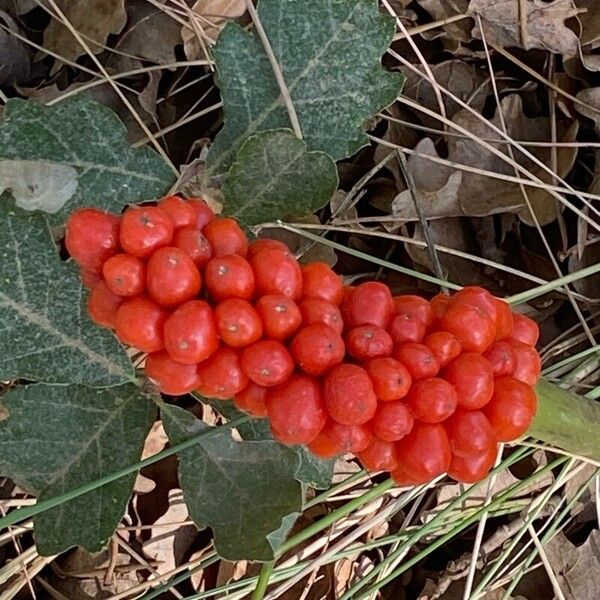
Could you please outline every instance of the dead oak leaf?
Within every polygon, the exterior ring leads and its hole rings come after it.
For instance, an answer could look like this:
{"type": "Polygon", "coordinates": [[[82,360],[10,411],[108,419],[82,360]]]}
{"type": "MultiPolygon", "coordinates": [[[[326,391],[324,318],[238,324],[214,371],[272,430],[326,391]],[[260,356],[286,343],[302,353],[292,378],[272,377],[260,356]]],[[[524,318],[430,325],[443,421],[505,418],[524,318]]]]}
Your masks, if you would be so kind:
{"type": "MultiPolygon", "coordinates": [[[[522,35],[520,24],[519,2],[512,0],[471,0],[468,13],[481,18],[486,40],[497,45],[519,47],[526,49],[540,49],[571,56],[577,53],[578,39],[575,33],[564,24],[566,20],[577,15],[578,11],[572,0],[555,0],[551,3],[540,0],[526,0],[526,35],[522,35]]],[[[482,35],[478,25],[471,31],[474,37],[481,39],[482,35]]]]}

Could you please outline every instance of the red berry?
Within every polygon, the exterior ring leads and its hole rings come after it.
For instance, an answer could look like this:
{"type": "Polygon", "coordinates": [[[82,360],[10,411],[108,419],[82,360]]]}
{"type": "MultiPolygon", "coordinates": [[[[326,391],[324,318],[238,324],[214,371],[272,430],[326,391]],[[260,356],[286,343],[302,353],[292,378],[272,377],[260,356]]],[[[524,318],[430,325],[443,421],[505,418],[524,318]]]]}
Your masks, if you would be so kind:
{"type": "Polygon", "coordinates": [[[321,299],[336,305],[341,302],[343,293],[343,286],[341,278],[326,263],[320,262],[314,262],[302,267],[303,285],[303,298],[310,298],[321,299]]]}
{"type": "Polygon", "coordinates": [[[401,464],[391,473],[391,475],[397,485],[401,487],[412,487],[421,483],[410,476],[408,474],[401,464]]]}
{"type": "Polygon", "coordinates": [[[295,258],[288,253],[275,249],[265,249],[251,258],[250,262],[254,271],[256,282],[256,287],[259,295],[282,295],[297,300],[302,296],[302,274],[300,266],[295,258]]]}
{"type": "Polygon", "coordinates": [[[210,294],[216,301],[220,301],[230,298],[238,298],[246,300],[251,299],[254,294],[255,284],[254,273],[249,263],[243,257],[234,254],[218,256],[210,260],[206,267],[204,275],[207,289],[210,294]]]}
{"type": "Polygon", "coordinates": [[[88,299],[88,311],[91,318],[95,323],[103,327],[110,328],[114,328],[117,311],[123,301],[123,298],[111,292],[104,281],[100,280],[93,288],[88,299]]]}
{"type": "Polygon", "coordinates": [[[390,472],[395,470],[398,466],[398,457],[395,443],[390,442],[386,442],[373,436],[370,443],[366,450],[356,453],[363,467],[369,471],[373,472],[378,471],[385,471],[390,472]]]}
{"type": "Polygon", "coordinates": [[[236,394],[242,391],[248,383],[248,379],[241,367],[239,355],[237,351],[231,348],[221,347],[214,352],[210,357],[198,365],[198,372],[200,380],[197,391],[205,397],[215,398],[225,400],[232,398],[236,394]]]}
{"type": "Polygon", "coordinates": [[[407,368],[400,362],[392,358],[387,357],[385,358],[377,358],[370,360],[366,363],[366,369],[371,379],[377,398],[383,401],[389,401],[398,400],[407,395],[412,383],[412,378],[407,368]]]}
{"type": "Polygon", "coordinates": [[[331,303],[321,299],[313,298],[308,298],[301,301],[299,306],[303,323],[306,325],[322,323],[331,327],[339,333],[343,332],[344,324],[339,307],[331,303]]]}
{"type": "Polygon", "coordinates": [[[76,262],[84,269],[96,273],[101,273],[103,263],[118,251],[120,220],[118,216],[93,208],[82,208],[75,211],[70,215],[66,226],[65,241],[66,249],[76,262]]]}
{"type": "Polygon", "coordinates": [[[170,356],[175,360],[184,364],[195,364],[205,360],[215,352],[219,345],[218,334],[212,309],[208,303],[200,300],[195,300],[183,304],[168,317],[164,325],[165,347],[170,356]]]}
{"type": "Polygon", "coordinates": [[[281,341],[285,340],[295,333],[302,323],[302,316],[300,310],[297,305],[292,299],[282,295],[265,295],[260,298],[256,305],[257,310],[263,323],[263,329],[266,337],[281,341]]]}
{"type": "Polygon", "coordinates": [[[342,304],[342,311],[346,327],[353,328],[363,325],[375,325],[385,329],[387,326],[394,312],[394,305],[389,288],[385,284],[377,282],[367,282],[358,286],[345,295],[342,304]]]}
{"type": "Polygon", "coordinates": [[[322,459],[329,459],[339,455],[344,452],[340,442],[327,434],[324,430],[325,428],[320,431],[314,440],[307,445],[307,448],[316,456],[322,459]]]}
{"type": "Polygon", "coordinates": [[[401,401],[394,401],[380,404],[370,424],[375,436],[383,441],[392,442],[400,440],[411,431],[414,422],[413,415],[407,404],[401,401]]]}
{"type": "Polygon", "coordinates": [[[402,295],[393,297],[395,313],[399,315],[411,315],[421,320],[427,328],[431,327],[433,323],[433,312],[430,303],[423,298],[417,295],[402,295]]]}
{"type": "Polygon", "coordinates": [[[444,379],[433,377],[419,380],[414,383],[409,392],[407,397],[407,401],[416,419],[428,423],[438,423],[450,417],[456,409],[458,400],[456,389],[444,379]]]}
{"type": "Polygon", "coordinates": [[[496,322],[496,340],[506,339],[510,337],[514,327],[514,318],[510,306],[503,300],[496,298],[497,315],[496,322]]]}
{"type": "Polygon", "coordinates": [[[451,462],[448,471],[448,475],[455,480],[459,482],[468,484],[475,483],[484,479],[494,465],[498,451],[496,443],[487,448],[480,454],[468,456],[452,455],[451,462]]]}
{"type": "Polygon", "coordinates": [[[186,365],[176,362],[168,355],[166,351],[163,350],[149,354],[146,359],[145,368],[146,374],[152,382],[156,384],[160,391],[165,394],[175,396],[187,394],[194,390],[198,385],[200,381],[196,365],[186,365]]]}
{"type": "Polygon", "coordinates": [[[460,407],[471,410],[475,410],[481,408],[488,403],[492,396],[494,388],[494,375],[491,365],[483,356],[473,353],[465,353],[456,358],[444,369],[442,376],[455,387],[458,394],[458,402],[460,407]]]}
{"type": "Polygon", "coordinates": [[[231,347],[242,347],[258,341],[262,335],[262,322],[257,312],[251,304],[244,300],[236,298],[232,298],[219,303],[215,309],[215,316],[218,329],[222,340],[231,347]]]}
{"type": "Polygon", "coordinates": [[[430,302],[430,304],[433,316],[433,325],[438,326],[441,320],[450,304],[450,296],[440,293],[434,296],[430,302]]]}
{"type": "Polygon", "coordinates": [[[339,364],[343,361],[345,353],[344,341],[338,332],[325,324],[314,324],[302,328],[295,336],[291,344],[291,352],[299,368],[311,375],[320,375],[332,367],[339,364]]]}
{"type": "Polygon", "coordinates": [[[325,432],[342,448],[343,452],[351,452],[356,454],[364,450],[370,443],[372,438],[372,434],[370,430],[367,426],[357,425],[346,425],[330,420],[325,426],[321,432],[325,432]]]}
{"type": "Polygon", "coordinates": [[[156,250],[169,244],[172,240],[174,229],[174,224],[165,212],[156,206],[147,206],[143,207],[129,207],[122,216],[120,232],[120,245],[129,254],[142,258],[149,256],[156,250]]]}
{"type": "Polygon", "coordinates": [[[271,250],[273,249],[282,251],[292,256],[292,253],[286,244],[278,240],[267,238],[261,238],[251,242],[248,248],[247,258],[249,260],[259,253],[267,249],[271,250]]]}
{"type": "Polygon", "coordinates": [[[513,314],[513,329],[509,339],[517,341],[533,347],[536,345],[539,337],[539,328],[536,322],[524,315],[517,313],[513,314]]]}
{"type": "Polygon", "coordinates": [[[534,386],[538,381],[541,371],[541,359],[537,351],[532,347],[517,341],[512,341],[511,344],[514,352],[515,360],[515,366],[511,376],[529,385],[534,386]]]}
{"type": "Polygon", "coordinates": [[[402,363],[408,370],[414,380],[427,377],[433,377],[438,374],[440,367],[439,362],[430,349],[421,343],[407,342],[395,348],[393,353],[393,357],[402,363]]]}
{"type": "Polygon", "coordinates": [[[248,241],[246,235],[235,219],[229,218],[218,217],[207,223],[204,227],[203,232],[212,247],[214,256],[219,256],[235,254],[245,257],[247,253],[248,245],[248,241]]]}
{"type": "Polygon", "coordinates": [[[102,280],[102,276],[99,273],[81,268],[80,272],[80,276],[82,283],[86,288],[90,290],[94,288],[94,286],[102,280]]]}
{"type": "Polygon", "coordinates": [[[490,364],[496,377],[503,376],[512,375],[514,371],[516,363],[516,355],[513,346],[509,341],[504,340],[495,341],[483,354],[483,355],[490,364]]]}
{"type": "Polygon", "coordinates": [[[176,195],[171,195],[163,198],[158,202],[157,206],[166,213],[176,228],[195,225],[195,210],[187,201],[176,195]]]}
{"type": "Polygon", "coordinates": [[[145,285],[145,266],[142,260],[136,257],[126,254],[117,254],[107,260],[104,264],[102,272],[107,286],[114,294],[121,296],[134,296],[142,293],[145,285]]]}
{"type": "Polygon", "coordinates": [[[484,412],[489,421],[496,440],[504,442],[512,441],[526,432],[535,414],[537,406],[537,398],[532,387],[516,379],[509,377],[504,377],[496,379],[494,394],[491,401],[484,407],[484,412]]]}
{"type": "Polygon", "coordinates": [[[449,441],[444,427],[440,424],[429,424],[416,421],[411,432],[397,443],[398,461],[408,476],[418,483],[425,483],[446,472],[450,466],[451,454],[449,441]]]}
{"type": "Polygon", "coordinates": [[[393,349],[393,342],[391,337],[383,328],[372,325],[365,325],[355,328],[350,331],[346,337],[346,343],[349,355],[358,360],[367,360],[371,358],[384,357],[389,356],[393,349]]]}
{"type": "Polygon", "coordinates": [[[199,230],[202,230],[207,224],[215,219],[215,215],[214,213],[205,200],[197,198],[188,198],[188,204],[192,207],[195,216],[194,219],[193,226],[199,230]]]}
{"type": "Polygon", "coordinates": [[[256,418],[264,418],[267,416],[266,399],[267,388],[258,385],[250,381],[245,388],[236,394],[233,399],[235,405],[238,409],[247,413],[256,418]]]}
{"type": "Polygon", "coordinates": [[[400,344],[406,342],[422,342],[426,332],[426,327],[423,321],[413,314],[401,314],[394,317],[388,327],[388,331],[392,339],[394,344],[400,344]]]}
{"type": "Polygon", "coordinates": [[[117,310],[115,322],[115,331],[121,341],[143,352],[151,353],[160,350],[164,347],[163,329],[167,314],[163,309],[145,297],[133,297],[125,300],[117,310]]]}
{"type": "Polygon", "coordinates": [[[436,331],[427,336],[423,341],[423,342],[432,352],[437,359],[441,367],[445,367],[448,363],[461,354],[462,350],[462,346],[458,340],[453,334],[443,331],[436,331]]]}
{"type": "Polygon", "coordinates": [[[327,420],[319,385],[314,379],[306,375],[294,375],[284,383],[268,390],[266,400],[267,409],[270,426],[274,437],[279,441],[286,444],[309,444],[315,439],[327,420]]]}
{"type": "Polygon", "coordinates": [[[201,277],[197,267],[189,256],[179,249],[174,247],[164,247],[155,251],[148,261],[146,280],[148,293],[153,300],[162,306],[171,307],[181,304],[197,296],[201,288],[201,277]]]}
{"type": "Polygon", "coordinates": [[[467,304],[478,308],[487,314],[495,325],[497,320],[498,300],[488,291],[482,287],[474,286],[467,286],[455,293],[451,298],[451,304],[467,304]]]}
{"type": "Polygon", "coordinates": [[[485,451],[491,445],[496,443],[493,434],[490,423],[483,412],[476,410],[472,411],[459,409],[444,423],[448,436],[453,454],[464,456],[476,455],[485,451]]]}
{"type": "Polygon", "coordinates": [[[271,340],[264,340],[255,343],[245,348],[242,354],[242,368],[249,378],[257,384],[262,386],[269,387],[278,385],[284,382],[289,378],[293,371],[294,367],[293,359],[287,349],[279,342],[271,340]]]}
{"type": "Polygon", "coordinates": [[[208,240],[201,231],[192,226],[178,228],[174,234],[173,245],[181,250],[191,258],[199,269],[203,269],[212,257],[212,248],[208,240]]]}
{"type": "Polygon", "coordinates": [[[359,366],[350,364],[342,364],[333,368],[325,378],[324,387],[324,398],[327,409],[331,417],[339,423],[349,425],[362,425],[373,417],[377,408],[377,400],[372,383],[367,372],[359,366]]]}
{"type": "Polygon", "coordinates": [[[450,305],[444,314],[441,320],[441,325],[443,329],[456,336],[463,348],[467,352],[484,352],[495,339],[495,323],[485,310],[471,304],[457,302],[450,305]]]}

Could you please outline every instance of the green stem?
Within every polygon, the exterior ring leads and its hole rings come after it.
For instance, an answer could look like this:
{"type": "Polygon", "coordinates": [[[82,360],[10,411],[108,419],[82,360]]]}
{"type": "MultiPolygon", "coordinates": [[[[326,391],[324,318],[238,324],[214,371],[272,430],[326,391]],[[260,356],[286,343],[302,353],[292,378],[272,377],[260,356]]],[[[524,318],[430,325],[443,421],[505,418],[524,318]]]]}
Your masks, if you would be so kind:
{"type": "Polygon", "coordinates": [[[34,505],[22,508],[11,512],[6,516],[0,519],[0,530],[4,529],[51,509],[128,475],[137,472],[143,468],[182,451],[196,444],[200,439],[209,437],[218,434],[223,427],[235,427],[247,421],[249,417],[241,417],[230,421],[223,425],[209,430],[205,430],[195,436],[188,439],[139,462],[108,474],[98,479],[78,487],[66,493],[38,502],[34,505]]]}
{"type": "Polygon", "coordinates": [[[260,572],[256,587],[255,588],[251,600],[262,600],[269,584],[269,580],[273,572],[275,564],[275,561],[270,561],[263,564],[260,572]]]}

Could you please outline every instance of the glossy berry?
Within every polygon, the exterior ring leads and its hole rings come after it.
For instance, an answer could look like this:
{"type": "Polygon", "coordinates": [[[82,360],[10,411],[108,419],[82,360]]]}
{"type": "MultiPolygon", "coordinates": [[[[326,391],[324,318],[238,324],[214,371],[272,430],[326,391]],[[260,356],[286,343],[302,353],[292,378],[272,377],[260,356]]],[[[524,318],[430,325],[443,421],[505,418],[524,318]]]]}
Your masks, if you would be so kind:
{"type": "Polygon", "coordinates": [[[460,407],[471,410],[475,410],[481,408],[487,404],[492,396],[494,388],[494,375],[491,364],[481,355],[474,353],[465,353],[456,358],[444,369],[442,376],[455,387],[458,394],[458,403],[460,407]]]}
{"type": "Polygon", "coordinates": [[[396,347],[393,352],[393,357],[402,363],[409,371],[413,380],[429,377],[433,377],[438,374],[440,366],[438,360],[429,348],[423,344],[410,342],[396,347]]]}
{"type": "Polygon", "coordinates": [[[83,285],[89,290],[93,289],[95,285],[101,281],[103,277],[99,273],[85,269],[86,268],[81,268],[80,273],[80,277],[83,285]]]}
{"type": "Polygon", "coordinates": [[[389,356],[393,349],[393,342],[391,337],[383,328],[372,325],[363,325],[353,329],[346,335],[346,344],[348,352],[353,358],[362,361],[372,358],[383,357],[389,356]]]}
{"type": "Polygon", "coordinates": [[[279,250],[292,256],[292,253],[287,245],[281,241],[269,238],[260,238],[250,243],[248,249],[247,256],[248,260],[264,250],[271,249],[279,250]]]}
{"type": "Polygon", "coordinates": [[[514,328],[514,318],[510,306],[503,300],[496,298],[497,315],[496,320],[496,340],[500,340],[509,338],[514,328]]]}
{"type": "Polygon", "coordinates": [[[82,208],[73,212],[67,221],[65,237],[65,246],[70,255],[82,268],[95,273],[101,273],[103,263],[109,258],[118,252],[120,220],[117,216],[94,208],[82,208]]]}
{"type": "Polygon", "coordinates": [[[399,487],[411,487],[422,483],[416,480],[408,474],[402,465],[398,465],[396,469],[391,473],[391,475],[395,482],[399,487]]]}
{"type": "Polygon", "coordinates": [[[378,399],[382,401],[392,401],[402,399],[407,395],[412,383],[412,378],[407,368],[401,362],[389,357],[372,359],[367,362],[365,367],[371,379],[375,393],[378,399]]]}
{"type": "Polygon", "coordinates": [[[455,411],[457,406],[458,400],[457,392],[453,385],[440,378],[433,377],[421,379],[415,382],[409,392],[406,400],[416,419],[426,423],[438,423],[450,417],[455,411]]]}
{"type": "Polygon", "coordinates": [[[442,293],[439,293],[431,299],[430,304],[432,312],[433,318],[433,324],[436,328],[439,327],[441,320],[450,304],[450,296],[442,293]]]}
{"type": "Polygon", "coordinates": [[[195,216],[193,225],[196,229],[201,230],[210,222],[216,218],[214,213],[205,200],[198,198],[189,198],[187,201],[192,208],[195,216]]]}
{"type": "Polygon", "coordinates": [[[441,328],[453,334],[459,340],[465,352],[484,352],[495,339],[495,324],[491,317],[483,310],[477,306],[470,304],[457,303],[450,304],[441,319],[441,328]]]}
{"type": "Polygon", "coordinates": [[[246,235],[237,222],[231,218],[218,217],[212,220],[205,225],[202,231],[212,247],[214,256],[221,256],[235,254],[243,257],[247,256],[248,242],[246,235]]]}
{"type": "Polygon", "coordinates": [[[165,212],[158,207],[150,206],[130,207],[123,213],[120,230],[120,245],[126,253],[142,258],[148,257],[157,249],[169,245],[173,237],[174,229],[174,224],[165,212]]]}
{"type": "Polygon", "coordinates": [[[118,337],[123,343],[134,347],[143,352],[151,353],[160,350],[164,347],[163,330],[167,314],[164,310],[147,298],[138,296],[126,299],[120,306],[116,313],[115,330],[118,337]]]}
{"type": "Polygon", "coordinates": [[[515,363],[513,372],[511,373],[512,377],[532,386],[536,384],[539,378],[541,371],[541,360],[540,356],[536,350],[530,346],[517,341],[512,341],[512,346],[515,358],[515,363]]]}
{"type": "Polygon", "coordinates": [[[267,417],[266,398],[267,388],[258,385],[250,381],[240,392],[236,393],[233,399],[235,405],[238,409],[243,411],[256,418],[263,418],[267,417]]]}
{"type": "Polygon", "coordinates": [[[248,379],[241,367],[239,353],[233,348],[222,347],[217,350],[207,359],[198,365],[198,373],[200,382],[196,390],[203,396],[224,400],[232,398],[236,394],[242,391],[248,383],[248,379]]]}
{"type": "Polygon", "coordinates": [[[444,427],[440,424],[429,424],[416,421],[411,432],[397,443],[397,449],[398,461],[408,476],[417,483],[425,483],[446,472],[450,466],[451,454],[449,441],[444,427]]]}
{"type": "Polygon", "coordinates": [[[478,410],[472,411],[459,409],[444,423],[448,436],[453,454],[464,456],[476,455],[483,452],[492,445],[496,443],[490,423],[484,413],[478,410]]]}
{"type": "Polygon", "coordinates": [[[142,260],[136,257],[126,254],[118,254],[108,259],[104,264],[102,272],[107,286],[114,294],[125,297],[139,295],[144,291],[145,283],[145,266],[142,260]]]}
{"type": "Polygon", "coordinates": [[[123,301],[123,297],[117,295],[111,292],[104,281],[100,280],[93,288],[88,299],[88,311],[91,318],[95,323],[103,327],[110,328],[114,328],[117,311],[123,301]]]}
{"type": "Polygon", "coordinates": [[[386,471],[390,472],[395,470],[398,466],[398,456],[395,442],[386,442],[375,437],[373,437],[368,447],[364,450],[356,454],[357,455],[363,467],[369,471],[373,472],[380,471],[386,471]]]}
{"type": "Polygon", "coordinates": [[[539,328],[536,322],[527,316],[516,313],[513,316],[513,329],[509,339],[517,341],[533,347],[536,345],[539,338],[539,328]]]}
{"type": "Polygon", "coordinates": [[[165,212],[172,222],[175,228],[190,226],[195,226],[196,216],[194,208],[189,202],[176,195],[163,197],[157,204],[158,208],[165,212]]]}
{"type": "Polygon", "coordinates": [[[208,240],[201,231],[192,226],[187,226],[176,229],[173,240],[173,245],[181,250],[190,257],[199,269],[203,269],[212,257],[212,248],[208,240]]]}
{"type": "Polygon", "coordinates": [[[370,377],[365,369],[353,364],[341,364],[331,370],[327,375],[324,382],[324,398],[328,413],[338,423],[349,425],[362,425],[373,417],[377,408],[377,400],[370,377]]]}
{"type": "Polygon", "coordinates": [[[380,404],[374,417],[370,422],[370,426],[375,436],[383,441],[392,442],[400,440],[411,431],[414,421],[412,411],[404,401],[394,401],[380,404]]]}
{"type": "Polygon", "coordinates": [[[146,271],[146,285],[149,296],[157,303],[166,307],[176,306],[194,298],[200,291],[202,283],[198,269],[190,257],[178,248],[166,246],[155,251],[149,259],[146,271]]]}
{"type": "Polygon", "coordinates": [[[194,390],[198,385],[200,381],[196,365],[184,365],[173,360],[166,351],[163,350],[149,354],[146,359],[145,368],[146,374],[149,378],[159,389],[164,394],[175,396],[187,394],[194,390]]]}
{"type": "Polygon", "coordinates": [[[302,328],[295,336],[290,347],[291,352],[298,367],[310,375],[319,376],[332,367],[339,364],[344,360],[345,348],[344,342],[340,334],[329,326],[322,324],[313,324],[302,328]]]}
{"type": "Polygon", "coordinates": [[[320,387],[316,380],[307,375],[293,375],[284,383],[268,390],[266,400],[267,412],[272,433],[277,440],[285,444],[309,444],[316,438],[326,422],[326,414],[323,403],[320,387]]]}
{"type": "Polygon", "coordinates": [[[312,454],[322,459],[330,459],[343,453],[344,451],[340,442],[331,436],[325,431],[324,429],[320,431],[314,440],[307,445],[307,447],[312,454]]]}
{"type": "Polygon", "coordinates": [[[481,311],[485,312],[495,325],[497,318],[498,303],[496,298],[488,291],[484,288],[476,286],[467,286],[455,293],[451,298],[451,304],[455,305],[459,304],[468,305],[479,308],[481,311]]]}
{"type": "Polygon", "coordinates": [[[217,301],[221,301],[230,298],[239,298],[245,300],[250,300],[254,294],[255,286],[254,273],[249,263],[243,257],[233,254],[227,255],[217,256],[209,261],[206,267],[204,274],[206,287],[211,297],[217,301]]]}
{"type": "Polygon", "coordinates": [[[426,324],[419,318],[413,314],[401,314],[394,317],[388,327],[388,331],[392,339],[394,344],[400,344],[406,342],[421,342],[426,334],[426,324]]]}
{"type": "Polygon", "coordinates": [[[384,284],[379,282],[367,282],[358,286],[345,295],[342,304],[342,313],[344,317],[345,325],[350,329],[364,325],[375,325],[385,329],[387,326],[394,312],[394,305],[391,294],[388,287],[384,284]]]}
{"type": "Polygon", "coordinates": [[[302,271],[296,259],[288,253],[275,249],[265,249],[251,258],[250,260],[255,276],[257,292],[261,295],[282,295],[298,301],[302,294],[302,271]]]}
{"type": "Polygon", "coordinates": [[[458,482],[468,484],[478,482],[485,478],[494,465],[498,451],[496,444],[488,447],[486,450],[479,454],[469,456],[452,454],[450,465],[447,472],[449,476],[458,482]]]}
{"type": "Polygon", "coordinates": [[[165,347],[170,356],[175,360],[184,364],[195,364],[205,360],[215,352],[219,344],[218,333],[212,308],[206,302],[199,300],[193,300],[182,305],[167,318],[164,327],[165,347]]]}
{"type": "Polygon", "coordinates": [[[455,335],[444,331],[437,331],[426,336],[423,342],[432,352],[438,361],[441,367],[445,366],[455,358],[460,355],[462,351],[462,347],[455,335]]]}
{"type": "Polygon", "coordinates": [[[483,410],[490,424],[496,440],[505,442],[514,440],[526,432],[535,414],[537,406],[537,401],[535,393],[532,387],[516,379],[509,377],[503,377],[496,380],[494,393],[491,401],[485,406],[483,410]]]}
{"type": "Polygon", "coordinates": [[[329,420],[322,431],[326,433],[344,452],[351,452],[355,454],[365,450],[370,443],[372,438],[372,434],[368,426],[358,425],[345,425],[329,420]]]}
{"type": "Polygon", "coordinates": [[[301,301],[299,307],[301,313],[302,321],[305,325],[320,323],[327,325],[335,329],[338,333],[342,333],[344,328],[344,324],[341,312],[338,306],[324,300],[315,298],[308,298],[301,301]]]}
{"type": "Polygon", "coordinates": [[[286,348],[279,342],[272,340],[262,340],[247,347],[243,350],[242,357],[242,368],[249,378],[258,385],[269,387],[278,385],[286,381],[292,373],[294,368],[294,363],[292,357],[286,348]]]}
{"type": "Polygon", "coordinates": [[[246,346],[257,341],[261,338],[263,329],[261,320],[259,315],[253,306],[247,301],[236,298],[232,298],[223,301],[215,307],[215,317],[218,330],[221,338],[225,344],[234,347],[241,347],[246,346]]]}
{"type": "Polygon", "coordinates": [[[296,332],[303,322],[302,315],[298,306],[294,300],[282,295],[265,295],[260,298],[256,304],[256,308],[263,324],[263,330],[266,337],[274,340],[283,341],[289,338],[296,332]]]}
{"type": "Polygon", "coordinates": [[[423,298],[417,295],[401,295],[393,297],[395,313],[398,315],[408,315],[413,316],[421,320],[427,328],[431,327],[433,323],[433,312],[430,303],[423,298]]]}
{"type": "Polygon", "coordinates": [[[330,266],[322,262],[314,262],[302,267],[303,285],[303,297],[308,298],[321,299],[336,305],[341,302],[343,294],[343,286],[341,278],[332,270],[330,266]]]}
{"type": "Polygon", "coordinates": [[[516,366],[516,355],[513,346],[509,341],[503,340],[499,340],[492,343],[490,347],[483,353],[484,358],[489,362],[496,377],[512,375],[516,366]]]}

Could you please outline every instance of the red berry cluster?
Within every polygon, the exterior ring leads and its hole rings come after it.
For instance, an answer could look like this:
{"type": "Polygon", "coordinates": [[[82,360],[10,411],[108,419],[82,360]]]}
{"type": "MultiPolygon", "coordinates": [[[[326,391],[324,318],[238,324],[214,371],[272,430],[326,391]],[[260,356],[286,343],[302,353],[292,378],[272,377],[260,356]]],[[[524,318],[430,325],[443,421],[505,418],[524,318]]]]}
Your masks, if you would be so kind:
{"type": "Polygon", "coordinates": [[[317,262],[301,267],[285,244],[264,238],[250,243],[235,219],[216,217],[204,201],[170,196],[151,206],[130,207],[120,217],[91,208],[77,210],[67,222],[66,248],[81,267],[83,280],[90,287],[89,312],[96,324],[113,329],[120,340],[148,354],[144,367],[148,376],[164,394],[179,395],[196,390],[205,397],[233,400],[237,407],[255,417],[268,418],[274,437],[285,444],[306,444],[316,456],[330,457],[349,452],[356,454],[366,469],[389,471],[399,484],[421,484],[445,472],[462,483],[483,479],[495,461],[498,443],[514,440],[526,431],[537,409],[533,387],[540,374],[540,357],[534,348],[539,334],[537,325],[527,317],[512,313],[508,305],[480,287],[467,287],[450,297],[441,294],[428,301],[416,295],[393,296],[385,284],[374,282],[344,287],[341,278],[326,264],[317,262]]]}

